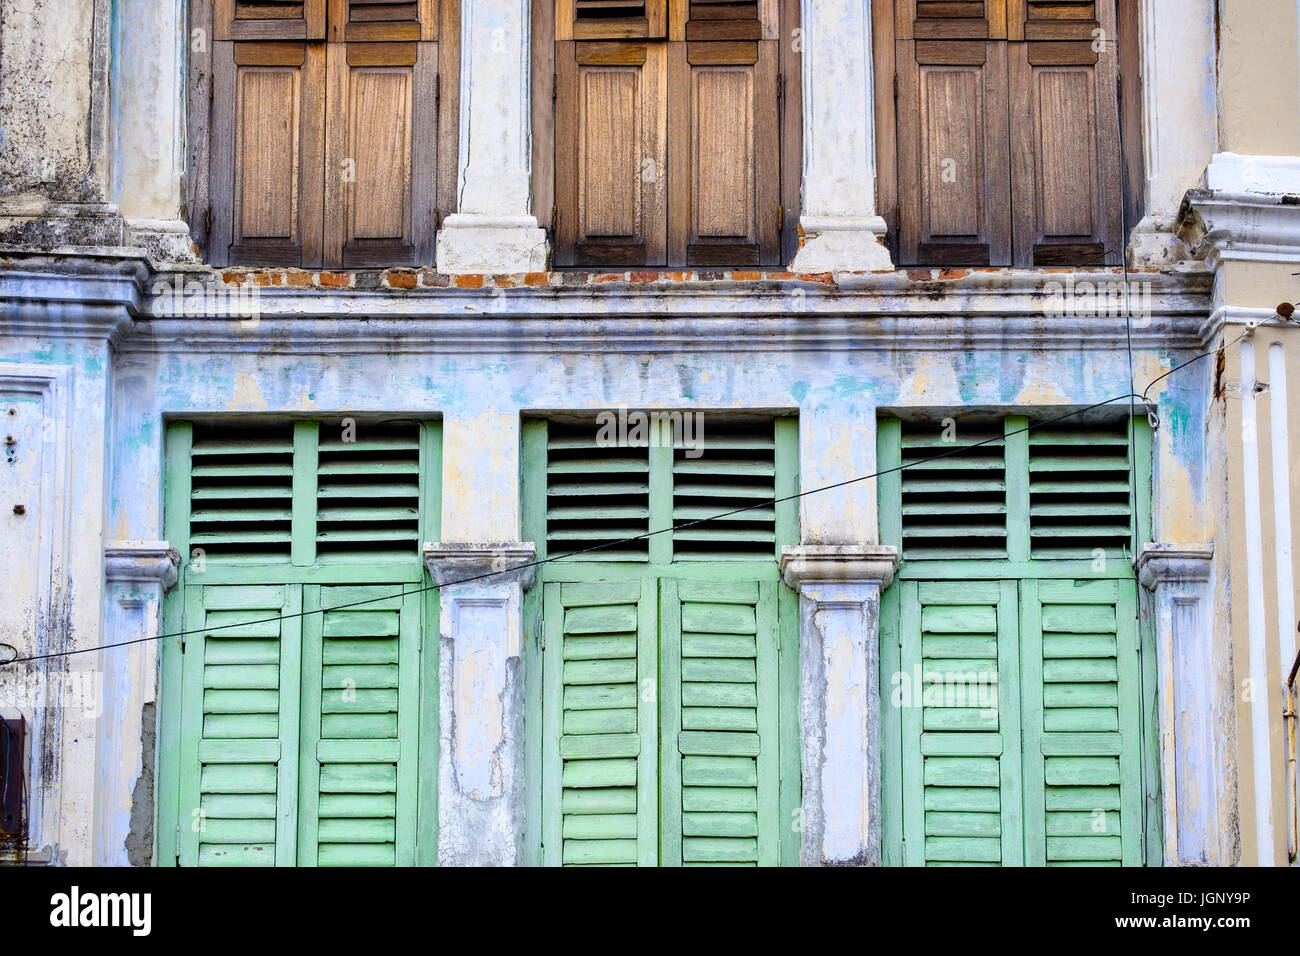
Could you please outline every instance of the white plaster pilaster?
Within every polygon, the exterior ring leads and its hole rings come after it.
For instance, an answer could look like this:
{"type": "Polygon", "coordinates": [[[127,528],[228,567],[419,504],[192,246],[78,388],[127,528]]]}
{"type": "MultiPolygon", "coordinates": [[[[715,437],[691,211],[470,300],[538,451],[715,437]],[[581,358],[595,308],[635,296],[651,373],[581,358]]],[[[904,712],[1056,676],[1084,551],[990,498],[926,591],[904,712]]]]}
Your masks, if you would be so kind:
{"type": "Polygon", "coordinates": [[[1223,739],[1217,724],[1218,696],[1214,683],[1211,590],[1213,551],[1211,545],[1147,544],[1134,562],[1142,585],[1153,592],[1160,714],[1161,768],[1165,865],[1226,865],[1217,840],[1219,804],[1224,785],[1223,739]]]}
{"type": "Polygon", "coordinates": [[[461,117],[457,213],[447,216],[437,238],[437,271],[448,274],[517,273],[545,270],[549,252],[545,234],[530,211],[531,138],[530,47],[531,0],[479,0],[462,6],[461,117]]]}
{"type": "MultiPolygon", "coordinates": [[[[144,735],[143,705],[157,701],[157,636],[160,632],[163,594],[177,583],[180,556],[167,542],[118,541],[109,543],[105,550],[105,575],[103,644],[126,645],[106,648],[98,653],[98,672],[81,669],[75,657],[70,663],[70,676],[76,678],[71,695],[65,691],[64,706],[78,707],[85,718],[97,720],[96,786],[93,865],[122,866],[134,863],[128,852],[133,802],[147,760],[152,766],[155,754],[146,754],[140,744],[144,735]]],[[[148,813],[152,815],[152,792],[148,793],[148,813]]],[[[152,848],[140,847],[146,861],[152,848]]]]}
{"type": "Polygon", "coordinates": [[[799,546],[782,550],[781,565],[784,581],[800,593],[800,716],[802,744],[803,800],[801,865],[879,865],[881,861],[881,786],[879,660],[879,612],[881,591],[892,581],[898,565],[897,549],[879,546],[799,546]]]}
{"type": "Polygon", "coordinates": [[[888,249],[879,241],[887,229],[875,206],[875,161],[873,57],[871,23],[871,0],[802,0],[803,175],[800,227],[805,239],[790,268],[796,272],[892,270],[888,249]]]}
{"type": "Polygon", "coordinates": [[[440,653],[439,865],[508,866],[522,863],[525,767],[522,590],[532,582],[535,549],[532,543],[441,543],[424,545],[424,563],[441,590],[440,653]]]}

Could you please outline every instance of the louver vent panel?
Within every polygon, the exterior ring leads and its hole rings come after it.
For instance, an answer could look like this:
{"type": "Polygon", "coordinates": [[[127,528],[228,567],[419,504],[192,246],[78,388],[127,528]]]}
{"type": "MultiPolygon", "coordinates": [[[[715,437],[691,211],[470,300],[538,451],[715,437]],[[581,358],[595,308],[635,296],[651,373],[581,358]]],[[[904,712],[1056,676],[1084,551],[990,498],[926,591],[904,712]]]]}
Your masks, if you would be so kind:
{"type": "Polygon", "coordinates": [[[394,559],[410,558],[418,553],[420,468],[419,431],[417,424],[362,424],[357,425],[356,441],[347,441],[330,425],[322,425],[319,449],[317,508],[317,551],[321,560],[394,559]]]}
{"type": "MultiPolygon", "coordinates": [[[[755,425],[717,425],[698,437],[694,447],[675,447],[673,457],[673,522],[674,556],[677,560],[773,559],[775,545],[775,438],[771,422],[755,425]],[[683,524],[737,510],[748,509],[726,517],[682,528],[683,524]]],[[[678,446],[692,443],[677,441],[678,446]]]]}
{"type": "Polygon", "coordinates": [[[290,557],[293,486],[293,426],[289,423],[268,426],[228,425],[195,425],[192,447],[190,545],[209,561],[236,560],[258,562],[288,561],[290,557]]]}
{"type": "Polygon", "coordinates": [[[1006,558],[1007,554],[1007,512],[1005,447],[999,440],[1004,426],[998,420],[962,421],[950,432],[937,422],[902,423],[902,517],[903,557],[914,559],[1006,558]],[[989,444],[923,464],[923,460],[991,439],[989,444]]]}
{"type": "Polygon", "coordinates": [[[1131,544],[1131,464],[1129,454],[1128,424],[1122,421],[1104,425],[1048,426],[1029,431],[1030,509],[1031,551],[1032,558],[1094,558],[1096,550],[1121,558],[1131,544]]]}
{"type": "MultiPolygon", "coordinates": [[[[548,432],[547,467],[547,555],[555,557],[619,541],[649,532],[649,443],[634,448],[601,444],[595,424],[564,425],[552,423],[548,432]]],[[[645,561],[648,557],[648,538],[604,548],[582,555],[582,560],[645,561]]]]}
{"type": "Polygon", "coordinates": [[[691,0],[686,27],[686,39],[692,41],[715,40],[757,40],[762,37],[762,33],[757,2],[732,2],[728,0],[691,0]]]}
{"type": "Polygon", "coordinates": [[[1032,41],[1092,41],[1098,25],[1096,5],[1092,0],[1029,0],[1025,28],[1025,39],[1032,41]]]}
{"type": "Polygon", "coordinates": [[[243,20],[277,20],[300,19],[304,16],[304,2],[300,0],[238,0],[235,4],[235,18],[243,20]]]}

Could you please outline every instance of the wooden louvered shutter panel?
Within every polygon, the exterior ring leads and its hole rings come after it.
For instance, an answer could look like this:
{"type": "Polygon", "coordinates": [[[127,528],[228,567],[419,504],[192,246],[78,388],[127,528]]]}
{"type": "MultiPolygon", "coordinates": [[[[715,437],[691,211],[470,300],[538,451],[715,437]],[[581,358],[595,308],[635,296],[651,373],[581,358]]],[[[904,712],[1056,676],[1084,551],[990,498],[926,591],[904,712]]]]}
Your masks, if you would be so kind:
{"type": "Polygon", "coordinates": [[[325,163],[326,217],[324,254],[327,265],[345,268],[433,264],[438,148],[437,91],[438,56],[436,3],[431,0],[412,0],[400,3],[376,3],[371,0],[331,0],[328,63],[328,132],[325,163]]]}
{"type": "Polygon", "coordinates": [[[1114,4],[1103,0],[1008,0],[1008,24],[1011,40],[1010,58],[1012,187],[1014,197],[1015,266],[1116,265],[1123,263],[1122,211],[1122,178],[1117,91],[1119,59],[1114,4]],[[1094,49],[1095,39],[1105,39],[1104,53],[1094,49]]]}
{"type": "Polygon", "coordinates": [[[661,840],[664,865],[776,865],[779,861],[779,758],[777,660],[777,607],[775,582],[701,582],[668,580],[662,581],[661,687],[664,728],[661,736],[662,824],[661,840]]]}
{"type": "Polygon", "coordinates": [[[1063,424],[1038,428],[1028,432],[1028,451],[1031,554],[1033,558],[1072,558],[1093,561],[1099,548],[1107,559],[1126,564],[1131,558],[1132,513],[1132,468],[1129,450],[1129,421],[1120,421],[1096,425],[1063,424]]]}
{"type": "Polygon", "coordinates": [[[650,538],[623,541],[650,531],[650,469],[648,447],[620,447],[602,444],[599,430],[591,424],[569,426],[553,423],[548,427],[546,491],[547,522],[546,527],[547,556],[553,558],[600,545],[620,543],[581,555],[584,561],[647,561],[650,538]]]}
{"type": "Polygon", "coordinates": [[[905,858],[907,865],[1019,865],[1022,861],[1018,687],[1017,593],[1015,582],[979,582],[923,583],[900,581],[902,683],[891,692],[906,695],[898,704],[902,723],[902,770],[905,858]]]}
{"type": "Polygon", "coordinates": [[[544,584],[543,841],[544,861],[549,865],[654,865],[658,860],[657,669],[656,586],[654,580],[584,584],[544,584]]]}
{"type": "Polygon", "coordinates": [[[204,561],[231,564],[288,563],[291,557],[294,484],[294,433],[292,424],[287,423],[265,426],[195,425],[190,453],[190,547],[201,550],[204,561]]]}
{"type": "Polygon", "coordinates": [[[664,45],[629,41],[565,41],[557,44],[556,264],[560,265],[635,266],[663,265],[666,261],[667,212],[666,149],[667,111],[666,52],[664,45]]]}
{"type": "Polygon", "coordinates": [[[673,451],[673,523],[674,527],[734,511],[740,512],[673,532],[673,560],[772,560],[776,554],[776,509],[770,501],[776,497],[776,445],[773,425],[770,421],[759,425],[719,424],[700,436],[695,451],[678,441],[673,451]]]}
{"type": "Polygon", "coordinates": [[[1022,586],[1021,634],[1023,661],[1026,863],[1032,865],[1140,865],[1142,857],[1141,692],[1136,630],[1136,581],[1025,581],[1022,586]]]}
{"type": "Polygon", "coordinates": [[[943,425],[937,422],[903,422],[899,429],[900,465],[907,467],[891,484],[901,487],[901,520],[901,550],[905,559],[1005,559],[1008,555],[1006,453],[1004,444],[995,440],[1005,432],[1001,421],[960,421],[952,441],[945,440],[943,425]],[[960,447],[989,441],[977,448],[926,462],[960,447]]]}
{"type": "Polygon", "coordinates": [[[898,0],[896,27],[899,255],[902,264],[939,265],[1011,265],[1011,236],[1007,108],[1007,67],[1003,0],[964,0],[960,3],[931,0],[898,0]]]}
{"type": "Polygon", "coordinates": [[[414,863],[419,674],[418,595],[391,597],[401,585],[362,587],[307,587],[306,608],[339,608],[305,616],[303,627],[303,685],[300,821],[298,862],[303,865],[410,865],[414,863]]]}
{"type": "Polygon", "coordinates": [[[297,811],[296,795],[299,713],[300,606],[297,589],[280,586],[187,586],[185,595],[187,631],[183,671],[182,758],[181,793],[178,801],[182,864],[213,866],[258,866],[291,865],[295,862],[297,811]]]}
{"type": "Polygon", "coordinates": [[[344,441],[329,428],[322,427],[317,451],[316,552],[322,562],[418,559],[420,551],[419,530],[420,477],[421,471],[419,426],[413,424],[364,423],[356,441],[344,441]]]}
{"type": "Polygon", "coordinates": [[[325,36],[326,0],[215,0],[214,15],[214,39],[218,41],[237,40],[306,40],[321,39],[325,36]]]}
{"type": "Polygon", "coordinates": [[[555,20],[557,40],[608,40],[661,38],[666,35],[668,13],[666,0],[556,0],[555,20]]]}
{"type": "Polygon", "coordinates": [[[213,265],[278,265],[315,268],[322,264],[325,51],[323,44],[283,41],[218,42],[213,45],[214,88],[213,92],[211,174],[212,229],[210,254],[213,265]]]}
{"type": "Polygon", "coordinates": [[[778,58],[774,5],[769,0],[759,3],[704,2],[676,3],[669,55],[669,263],[696,266],[772,265],[779,261],[780,165],[778,58]]]}

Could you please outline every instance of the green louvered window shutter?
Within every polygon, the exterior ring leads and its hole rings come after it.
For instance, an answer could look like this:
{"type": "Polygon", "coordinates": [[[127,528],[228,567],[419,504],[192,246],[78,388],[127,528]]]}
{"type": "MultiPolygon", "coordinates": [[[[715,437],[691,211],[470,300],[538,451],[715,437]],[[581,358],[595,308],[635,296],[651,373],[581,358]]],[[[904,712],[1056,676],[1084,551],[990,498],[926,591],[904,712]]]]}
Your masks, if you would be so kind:
{"type": "MultiPolygon", "coordinates": [[[[401,865],[430,859],[433,851],[418,850],[422,720],[421,681],[421,621],[429,616],[427,595],[410,594],[426,582],[418,542],[437,539],[441,434],[436,423],[344,421],[177,423],[169,425],[166,520],[169,538],[187,556],[168,627],[187,634],[163,650],[165,745],[160,751],[159,832],[175,828],[175,861],[188,865],[401,865]]],[[[431,805],[425,831],[436,832],[431,805]]]]}
{"type": "Polygon", "coordinates": [[[181,763],[189,771],[181,774],[178,831],[182,864],[215,866],[259,866],[292,865],[296,858],[296,759],[299,727],[299,658],[301,651],[301,617],[284,617],[299,610],[297,589],[281,586],[196,586],[186,589],[186,618],[199,633],[188,636],[183,666],[185,708],[181,730],[181,763]]]}
{"type": "Polygon", "coordinates": [[[1155,785],[1143,776],[1154,741],[1141,716],[1155,698],[1152,681],[1144,680],[1137,621],[1137,587],[1130,560],[1141,531],[1136,517],[1149,511],[1150,437],[1145,421],[1055,423],[1026,431],[1029,419],[975,417],[948,423],[880,420],[880,464],[887,470],[986,439],[1002,437],[978,448],[880,478],[882,539],[902,551],[899,580],[886,595],[882,612],[882,692],[892,703],[884,712],[886,802],[895,819],[886,818],[887,857],[910,864],[1140,865],[1159,821],[1145,813],[1144,794],[1155,785]]]}
{"type": "Polygon", "coordinates": [[[523,423],[524,535],[544,544],[546,558],[561,558],[538,567],[540,586],[526,597],[526,617],[540,636],[533,697],[541,729],[538,797],[540,861],[547,865],[775,865],[797,861],[798,833],[789,825],[799,800],[797,599],[780,581],[779,548],[798,541],[796,501],[786,499],[797,492],[798,429],[794,419],[725,418],[705,413],[621,413],[619,432],[592,421],[523,423]],[[581,550],[664,529],[661,533],[579,555],[581,550]]]}
{"type": "Polygon", "coordinates": [[[553,583],[544,584],[546,635],[544,722],[550,730],[545,743],[546,791],[558,795],[558,805],[548,813],[544,838],[548,864],[654,865],[658,860],[657,684],[657,591],[654,580],[644,580],[595,584],[553,583]]]}
{"type": "Polygon", "coordinates": [[[414,863],[418,711],[418,595],[392,597],[393,587],[313,587],[307,587],[306,608],[342,608],[304,617],[303,686],[299,862],[308,865],[410,865],[414,863]]]}
{"type": "Polygon", "coordinates": [[[1016,595],[1014,582],[902,582],[901,667],[890,702],[902,715],[902,774],[906,863],[910,865],[1022,864],[1018,745],[1016,595]],[[997,696],[1002,689],[1010,689],[1004,702],[997,696]]]}
{"type": "Polygon", "coordinates": [[[666,580],[663,584],[662,656],[663,716],[662,742],[663,862],[687,865],[776,865],[779,861],[778,632],[775,581],[726,583],[666,580]]]}

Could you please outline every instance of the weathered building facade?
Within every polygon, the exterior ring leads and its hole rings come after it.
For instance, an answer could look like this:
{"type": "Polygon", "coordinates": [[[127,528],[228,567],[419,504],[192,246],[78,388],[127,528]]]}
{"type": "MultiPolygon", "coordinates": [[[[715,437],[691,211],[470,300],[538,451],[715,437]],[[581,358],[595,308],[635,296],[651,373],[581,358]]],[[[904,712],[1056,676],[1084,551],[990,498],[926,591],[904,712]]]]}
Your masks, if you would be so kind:
{"type": "Polygon", "coordinates": [[[1297,646],[1293,465],[1300,424],[1287,392],[1300,334],[1285,318],[1300,252],[1300,8],[1287,0],[758,0],[479,0],[0,0],[0,382],[6,434],[0,545],[11,593],[0,615],[6,860],[107,865],[934,864],[1288,865],[1296,853],[1293,672],[1297,646]]]}

